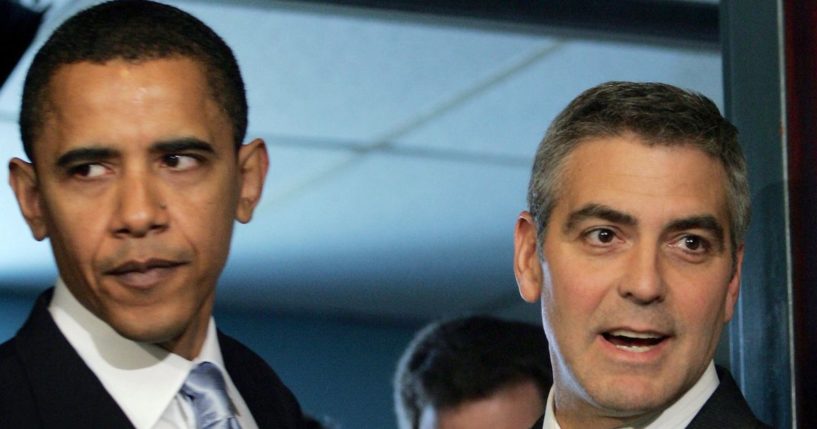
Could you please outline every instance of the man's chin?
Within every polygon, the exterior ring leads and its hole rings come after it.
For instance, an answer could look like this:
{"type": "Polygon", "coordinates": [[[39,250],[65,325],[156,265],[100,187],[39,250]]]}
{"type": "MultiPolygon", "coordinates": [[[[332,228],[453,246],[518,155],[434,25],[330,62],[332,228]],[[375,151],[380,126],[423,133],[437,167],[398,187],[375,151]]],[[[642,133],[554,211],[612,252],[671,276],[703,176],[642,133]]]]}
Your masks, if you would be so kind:
{"type": "Polygon", "coordinates": [[[120,335],[125,338],[135,342],[160,345],[175,341],[180,336],[184,329],[183,325],[176,326],[176,324],[171,324],[151,325],[144,323],[110,323],[111,327],[120,335]]]}
{"type": "Polygon", "coordinates": [[[632,389],[623,388],[604,392],[594,397],[595,405],[610,417],[616,418],[631,424],[646,421],[648,422],[656,417],[674,401],[666,392],[653,389],[638,388],[632,389]]]}

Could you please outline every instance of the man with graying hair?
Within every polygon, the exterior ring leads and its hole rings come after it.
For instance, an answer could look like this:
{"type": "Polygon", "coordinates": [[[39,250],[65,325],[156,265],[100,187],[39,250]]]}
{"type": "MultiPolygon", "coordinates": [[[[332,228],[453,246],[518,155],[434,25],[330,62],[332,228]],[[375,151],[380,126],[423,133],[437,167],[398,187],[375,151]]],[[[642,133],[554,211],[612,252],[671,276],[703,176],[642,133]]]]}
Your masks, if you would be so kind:
{"type": "Polygon", "coordinates": [[[543,325],[548,341],[554,381],[543,416],[533,427],[537,429],[612,428],[761,428],[766,426],[755,418],[727,370],[715,366],[713,359],[722,329],[732,316],[738,298],[745,233],[751,216],[745,163],[734,126],[724,119],[713,102],[701,95],[660,83],[609,82],[589,89],[572,101],[553,121],[536,153],[528,195],[529,210],[521,212],[516,224],[514,270],[521,295],[527,302],[541,301],[543,325]]]}
{"type": "Polygon", "coordinates": [[[61,25],[37,53],[25,80],[19,127],[28,161],[16,158],[10,161],[10,182],[25,220],[36,240],[49,239],[59,273],[54,286],[40,295],[28,319],[13,339],[0,346],[0,425],[4,428],[231,428],[299,428],[303,423],[297,400],[263,359],[216,328],[212,315],[216,285],[227,259],[234,222],[248,223],[261,195],[268,164],[266,146],[260,138],[244,143],[247,124],[247,103],[243,81],[234,54],[221,38],[198,19],[174,7],[147,1],[114,1],[84,10],[61,25]]]}

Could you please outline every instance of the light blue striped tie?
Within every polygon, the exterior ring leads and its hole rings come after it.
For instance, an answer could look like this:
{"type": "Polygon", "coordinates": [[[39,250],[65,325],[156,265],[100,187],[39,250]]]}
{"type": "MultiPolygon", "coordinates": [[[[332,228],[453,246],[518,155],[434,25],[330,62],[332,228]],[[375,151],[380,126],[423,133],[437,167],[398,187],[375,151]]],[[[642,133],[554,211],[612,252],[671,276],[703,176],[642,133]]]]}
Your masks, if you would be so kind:
{"type": "Polygon", "coordinates": [[[197,428],[202,429],[242,429],[235,416],[235,410],[227,394],[225,382],[220,370],[213,364],[209,362],[202,362],[191,371],[181,389],[181,393],[190,399],[196,416],[197,428]]]}

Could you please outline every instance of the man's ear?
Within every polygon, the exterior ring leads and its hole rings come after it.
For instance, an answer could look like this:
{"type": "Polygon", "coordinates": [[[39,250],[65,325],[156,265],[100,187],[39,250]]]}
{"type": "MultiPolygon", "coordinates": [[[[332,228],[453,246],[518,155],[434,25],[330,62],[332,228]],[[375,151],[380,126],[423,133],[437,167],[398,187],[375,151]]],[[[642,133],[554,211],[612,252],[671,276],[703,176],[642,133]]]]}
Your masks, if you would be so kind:
{"type": "Polygon", "coordinates": [[[239,198],[236,213],[236,219],[242,223],[246,223],[251,220],[254,210],[260,200],[269,164],[267,151],[264,141],[260,139],[256,139],[251,142],[240,147],[238,154],[239,193],[239,198]]]}
{"type": "Polygon", "coordinates": [[[724,319],[724,323],[730,321],[734,313],[734,308],[738,299],[739,294],[741,273],[744,251],[744,245],[740,244],[736,251],[734,273],[727,287],[727,294],[725,300],[724,319]]]}
{"type": "Polygon", "coordinates": [[[526,211],[522,211],[517,220],[514,233],[514,271],[520,294],[525,301],[533,303],[539,300],[542,290],[542,268],[537,251],[536,228],[532,215],[526,211]]]}
{"type": "Polygon", "coordinates": [[[9,184],[13,190],[22,214],[30,228],[33,236],[36,240],[40,241],[44,239],[48,236],[47,224],[45,220],[38,180],[33,164],[29,163],[18,158],[13,158],[9,163],[9,184]]]}

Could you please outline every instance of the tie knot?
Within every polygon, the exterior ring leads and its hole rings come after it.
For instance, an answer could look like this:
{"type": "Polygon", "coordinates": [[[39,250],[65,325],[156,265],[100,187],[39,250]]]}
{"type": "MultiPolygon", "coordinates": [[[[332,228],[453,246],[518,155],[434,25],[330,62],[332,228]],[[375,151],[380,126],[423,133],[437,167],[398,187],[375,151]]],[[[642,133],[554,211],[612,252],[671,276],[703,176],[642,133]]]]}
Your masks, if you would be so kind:
{"type": "Polygon", "coordinates": [[[181,389],[181,393],[190,400],[196,415],[198,428],[234,428],[238,427],[235,421],[233,405],[227,394],[225,381],[220,370],[213,364],[209,362],[203,362],[192,369],[181,389]]]}

